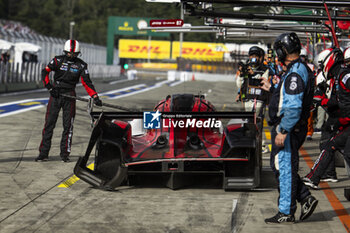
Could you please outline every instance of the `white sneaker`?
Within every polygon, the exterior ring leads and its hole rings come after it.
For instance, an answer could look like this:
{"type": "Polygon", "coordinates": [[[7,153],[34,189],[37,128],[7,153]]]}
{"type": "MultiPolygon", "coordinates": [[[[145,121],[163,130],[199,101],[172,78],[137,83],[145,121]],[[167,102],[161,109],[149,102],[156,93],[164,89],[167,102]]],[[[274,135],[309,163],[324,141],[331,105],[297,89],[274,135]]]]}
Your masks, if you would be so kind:
{"type": "Polygon", "coordinates": [[[305,185],[312,188],[313,189],[317,190],[319,189],[318,185],[314,184],[308,177],[302,177],[302,180],[305,185]]]}

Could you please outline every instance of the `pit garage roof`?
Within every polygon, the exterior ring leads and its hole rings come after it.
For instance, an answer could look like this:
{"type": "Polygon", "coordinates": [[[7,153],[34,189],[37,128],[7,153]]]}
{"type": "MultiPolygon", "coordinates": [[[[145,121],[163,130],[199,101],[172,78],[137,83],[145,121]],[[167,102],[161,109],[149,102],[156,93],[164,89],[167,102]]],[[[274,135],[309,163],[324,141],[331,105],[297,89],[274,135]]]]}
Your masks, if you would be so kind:
{"type": "MultiPolygon", "coordinates": [[[[235,40],[239,40],[260,41],[266,43],[272,42],[279,34],[289,31],[295,31],[303,41],[308,38],[331,38],[330,27],[328,22],[330,17],[335,24],[340,21],[345,22],[350,21],[350,1],[346,0],[330,1],[306,0],[226,0],[159,0],[159,2],[180,2],[183,6],[185,15],[200,17],[204,18],[204,26],[200,26],[176,28],[152,28],[162,32],[215,32],[219,38],[221,35],[224,39],[235,40]],[[330,12],[328,17],[327,12],[330,12]]],[[[347,37],[348,31],[343,31],[336,28],[335,32],[339,38],[343,37],[347,37]]],[[[158,2],[158,0],[145,0],[149,2],[158,2]]]]}

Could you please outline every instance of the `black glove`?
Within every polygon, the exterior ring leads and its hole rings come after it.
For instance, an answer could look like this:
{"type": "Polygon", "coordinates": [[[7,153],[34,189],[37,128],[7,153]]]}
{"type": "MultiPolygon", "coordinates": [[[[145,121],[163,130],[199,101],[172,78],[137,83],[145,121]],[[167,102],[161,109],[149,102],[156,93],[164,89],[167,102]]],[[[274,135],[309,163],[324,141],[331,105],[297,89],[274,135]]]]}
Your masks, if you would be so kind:
{"type": "Polygon", "coordinates": [[[59,89],[55,87],[54,87],[50,89],[49,90],[49,91],[52,97],[54,98],[58,98],[60,94],[59,91],[59,89]]]}
{"type": "Polygon", "coordinates": [[[318,91],[322,93],[322,94],[326,93],[326,92],[329,87],[329,86],[326,81],[322,81],[324,82],[319,83],[316,88],[316,91],[318,91]]]}
{"type": "Polygon", "coordinates": [[[97,96],[93,98],[94,104],[98,106],[102,106],[102,102],[99,98],[98,96],[97,96]]]}

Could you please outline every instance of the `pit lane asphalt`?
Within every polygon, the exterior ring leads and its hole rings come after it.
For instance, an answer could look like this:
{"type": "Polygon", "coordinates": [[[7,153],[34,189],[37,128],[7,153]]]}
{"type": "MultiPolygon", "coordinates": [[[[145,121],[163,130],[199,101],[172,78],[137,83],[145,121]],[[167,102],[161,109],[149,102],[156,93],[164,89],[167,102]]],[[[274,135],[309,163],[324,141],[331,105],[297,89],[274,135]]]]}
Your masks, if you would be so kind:
{"type": "MultiPolygon", "coordinates": [[[[343,168],[337,168],[339,183],[323,184],[321,190],[311,192],[319,199],[319,206],[308,220],[291,225],[265,225],[264,219],[277,213],[277,201],[278,193],[274,186],[274,176],[265,168],[262,187],[254,191],[226,192],[217,186],[208,184],[190,186],[174,191],[156,184],[132,187],[122,186],[112,193],[91,188],[87,183],[79,180],[65,188],[57,187],[73,176],[73,168],[78,157],[84,154],[90,134],[90,119],[86,111],[86,103],[78,102],[74,131],[71,157],[72,163],[62,163],[59,158],[59,143],[62,130],[62,122],[59,117],[53,139],[49,162],[37,163],[33,160],[38,154],[37,148],[41,140],[41,131],[44,123],[45,107],[9,116],[0,117],[0,126],[2,138],[0,145],[0,232],[116,232],[127,233],[160,232],[179,233],[206,232],[210,233],[223,232],[340,232],[349,232],[349,223],[350,203],[343,197],[343,188],[350,185],[343,168]]],[[[194,81],[170,86],[166,84],[141,93],[118,99],[102,98],[106,102],[132,108],[150,109],[168,94],[183,93],[206,94],[206,98],[214,104],[218,110],[231,110],[240,106],[233,101],[236,92],[234,83],[219,83],[194,81]]],[[[96,88],[100,93],[144,83],[150,86],[162,80],[145,80],[141,79],[113,84],[95,81],[96,88]]],[[[0,99],[1,104],[24,99],[49,97],[46,91],[12,95],[2,95],[0,99]]],[[[318,143],[319,135],[314,135],[312,142],[305,142],[303,154],[305,158],[317,159],[318,153],[318,143]]],[[[305,175],[310,169],[301,155],[299,174],[305,175]]],[[[269,154],[264,154],[264,166],[269,167],[269,154]]],[[[77,87],[77,95],[86,95],[82,87],[77,87]]],[[[300,204],[295,217],[299,218],[300,204]]]]}

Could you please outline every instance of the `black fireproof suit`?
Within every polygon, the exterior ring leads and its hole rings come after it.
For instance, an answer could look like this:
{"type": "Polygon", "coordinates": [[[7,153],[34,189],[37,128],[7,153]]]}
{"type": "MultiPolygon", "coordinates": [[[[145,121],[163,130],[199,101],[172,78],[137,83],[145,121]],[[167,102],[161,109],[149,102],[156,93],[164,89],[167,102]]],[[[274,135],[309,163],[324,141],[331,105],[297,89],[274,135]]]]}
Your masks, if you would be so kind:
{"type": "Polygon", "coordinates": [[[336,104],[340,111],[340,116],[334,124],[334,127],[338,129],[335,136],[331,137],[328,141],[324,143],[323,149],[320,154],[318,158],[315,162],[310,172],[306,176],[315,184],[319,184],[320,179],[325,172],[332,159],[334,155],[335,150],[339,150],[344,149],[344,157],[348,165],[350,165],[350,68],[344,68],[339,71],[339,75],[335,80],[335,85],[337,86],[335,99],[326,99],[322,100],[323,104],[328,106],[328,108],[334,108],[336,104]]]}
{"type": "MultiPolygon", "coordinates": [[[[42,80],[45,87],[49,90],[53,88],[58,89],[59,93],[74,96],[76,96],[75,89],[76,85],[79,81],[79,77],[89,96],[93,97],[97,94],[93,85],[90,79],[86,63],[78,58],[71,60],[67,56],[63,55],[54,57],[46,67],[42,71],[42,80]],[[50,84],[49,74],[51,71],[55,71],[54,78],[54,82],[50,84]]],[[[50,95],[45,118],[45,124],[42,133],[42,140],[39,148],[40,156],[47,157],[51,146],[51,140],[58,116],[61,108],[63,109],[63,130],[60,147],[60,155],[62,158],[66,157],[70,154],[73,134],[73,125],[76,108],[76,103],[75,99],[64,97],[60,95],[56,98],[50,95]]]]}

